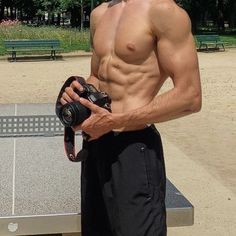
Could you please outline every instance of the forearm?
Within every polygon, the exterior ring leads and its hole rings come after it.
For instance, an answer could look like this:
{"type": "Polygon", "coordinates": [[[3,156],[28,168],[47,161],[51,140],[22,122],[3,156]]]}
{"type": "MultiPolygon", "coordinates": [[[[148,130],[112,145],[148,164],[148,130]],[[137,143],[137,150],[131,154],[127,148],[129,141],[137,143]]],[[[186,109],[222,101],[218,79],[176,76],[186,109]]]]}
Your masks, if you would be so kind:
{"type": "Polygon", "coordinates": [[[174,88],[174,89],[155,97],[150,103],[138,109],[127,112],[121,114],[117,114],[117,126],[122,127],[127,127],[140,125],[145,124],[164,122],[191,114],[200,110],[201,102],[200,94],[191,92],[187,93],[174,88]]]}

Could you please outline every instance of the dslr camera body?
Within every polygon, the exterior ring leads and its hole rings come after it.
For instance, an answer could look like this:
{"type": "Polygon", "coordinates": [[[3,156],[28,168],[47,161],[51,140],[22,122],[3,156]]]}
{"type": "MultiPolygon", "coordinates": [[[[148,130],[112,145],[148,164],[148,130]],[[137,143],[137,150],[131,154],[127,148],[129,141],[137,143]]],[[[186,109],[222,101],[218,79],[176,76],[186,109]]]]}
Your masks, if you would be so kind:
{"type": "MultiPolygon", "coordinates": [[[[64,126],[69,127],[75,126],[80,124],[85,120],[91,115],[91,111],[86,107],[81,104],[80,102],[76,101],[74,102],[68,103],[62,106],[59,111],[59,116],[58,116],[60,120],[64,126]]],[[[81,84],[83,87],[83,91],[81,92],[76,89],[75,91],[80,97],[84,98],[97,105],[110,111],[111,111],[110,104],[111,104],[111,100],[107,94],[103,92],[99,92],[93,85],[84,83],[86,84],[81,84]]]]}
{"type": "Polygon", "coordinates": [[[86,107],[82,105],[79,101],[70,102],[63,105],[59,102],[64,92],[66,87],[69,87],[71,83],[75,80],[79,82],[83,86],[83,90],[82,92],[78,90],[74,90],[79,96],[86,99],[100,107],[104,108],[111,112],[111,100],[109,96],[105,92],[101,92],[96,89],[92,84],[87,84],[84,78],[77,76],[72,76],[67,79],[61,89],[56,102],[56,113],[61,122],[64,126],[64,136],[65,150],[68,158],[72,161],[80,161],[85,159],[88,154],[86,150],[87,145],[86,143],[89,138],[89,135],[83,132],[82,134],[84,139],[83,145],[83,149],[75,156],[74,143],[75,135],[73,130],[71,127],[79,125],[91,115],[91,111],[86,107]]]}

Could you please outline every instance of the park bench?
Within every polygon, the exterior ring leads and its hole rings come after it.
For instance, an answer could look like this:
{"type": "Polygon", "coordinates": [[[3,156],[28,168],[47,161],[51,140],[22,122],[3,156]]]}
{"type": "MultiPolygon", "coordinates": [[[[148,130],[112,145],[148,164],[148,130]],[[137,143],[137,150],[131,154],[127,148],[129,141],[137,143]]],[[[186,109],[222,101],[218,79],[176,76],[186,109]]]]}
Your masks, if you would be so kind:
{"type": "Polygon", "coordinates": [[[199,45],[199,51],[202,47],[206,47],[204,48],[208,51],[211,47],[211,49],[218,50],[220,47],[221,46],[225,52],[224,42],[222,42],[219,36],[220,35],[196,35],[196,38],[199,45]]]}
{"type": "MultiPolygon", "coordinates": [[[[25,235],[60,234],[73,233],[77,233],[81,232],[81,219],[79,202],[81,202],[79,181],[80,177],[80,165],[77,163],[72,163],[64,156],[63,143],[63,139],[64,129],[59,120],[54,113],[54,104],[9,104],[0,106],[0,159],[3,172],[0,172],[0,184],[3,188],[0,192],[0,235],[8,236],[25,235]],[[14,185],[12,179],[16,180],[14,185]]],[[[166,204],[167,210],[167,227],[188,226],[194,225],[194,208],[190,202],[186,199],[174,185],[168,179],[167,184],[166,204]]],[[[81,144],[82,138],[80,133],[77,137],[77,145],[81,144]]]]}
{"type": "Polygon", "coordinates": [[[60,51],[62,50],[60,47],[60,41],[56,39],[33,39],[27,40],[29,39],[25,40],[5,40],[4,42],[7,52],[11,53],[12,59],[12,61],[16,61],[16,56],[17,52],[41,52],[39,51],[49,52],[51,53],[51,57],[54,61],[56,58],[56,51],[60,51]]]}

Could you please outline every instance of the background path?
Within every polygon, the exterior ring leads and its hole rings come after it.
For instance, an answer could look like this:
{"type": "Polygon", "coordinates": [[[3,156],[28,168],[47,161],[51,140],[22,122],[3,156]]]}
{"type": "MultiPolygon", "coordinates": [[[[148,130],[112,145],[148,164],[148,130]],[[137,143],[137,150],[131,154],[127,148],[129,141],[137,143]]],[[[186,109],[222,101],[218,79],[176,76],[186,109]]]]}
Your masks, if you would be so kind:
{"type": "MultiPolygon", "coordinates": [[[[162,135],[165,151],[167,174],[169,178],[195,206],[195,223],[193,227],[177,228],[169,228],[169,236],[197,236],[201,235],[206,236],[236,236],[236,165],[236,98],[236,49],[229,49],[225,52],[213,53],[199,53],[199,61],[200,65],[203,94],[203,107],[201,112],[187,117],[159,124],[157,126],[162,135]]],[[[41,61],[37,60],[12,63],[2,60],[0,62],[0,82],[1,86],[0,95],[0,103],[53,103],[56,99],[59,90],[66,78],[72,75],[88,76],[90,68],[90,57],[80,57],[66,58],[55,61],[41,61]]],[[[162,92],[168,90],[173,85],[169,79],[163,87],[162,92]]]]}

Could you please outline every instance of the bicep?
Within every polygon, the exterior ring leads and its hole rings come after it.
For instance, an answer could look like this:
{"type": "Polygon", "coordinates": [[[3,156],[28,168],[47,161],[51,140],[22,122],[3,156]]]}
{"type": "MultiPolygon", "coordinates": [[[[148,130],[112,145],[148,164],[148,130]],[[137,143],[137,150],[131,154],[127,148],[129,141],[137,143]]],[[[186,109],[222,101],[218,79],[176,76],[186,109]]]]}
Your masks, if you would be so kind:
{"type": "Polygon", "coordinates": [[[182,20],[182,24],[181,27],[173,27],[172,31],[166,33],[161,36],[157,43],[157,52],[158,58],[160,65],[163,69],[172,79],[175,87],[178,87],[184,89],[188,87],[200,87],[200,81],[199,70],[197,54],[193,37],[191,31],[190,21],[188,17],[185,13],[183,17],[177,20],[182,20]]]}
{"type": "MultiPolygon", "coordinates": [[[[198,60],[195,45],[191,31],[191,22],[186,12],[175,4],[170,3],[156,7],[156,15],[158,12],[159,18],[153,21],[154,29],[157,39],[157,55],[159,63],[162,69],[171,77],[173,81],[175,86],[180,86],[186,85],[189,83],[196,82],[199,78],[198,60]]],[[[153,14],[155,13],[153,10],[153,14]]]]}
{"type": "Polygon", "coordinates": [[[171,77],[175,86],[179,86],[186,85],[194,81],[194,80],[198,80],[199,74],[198,62],[197,55],[194,42],[191,33],[179,41],[172,40],[167,38],[161,38],[157,44],[157,54],[160,65],[165,72],[167,74],[171,77]]]}

